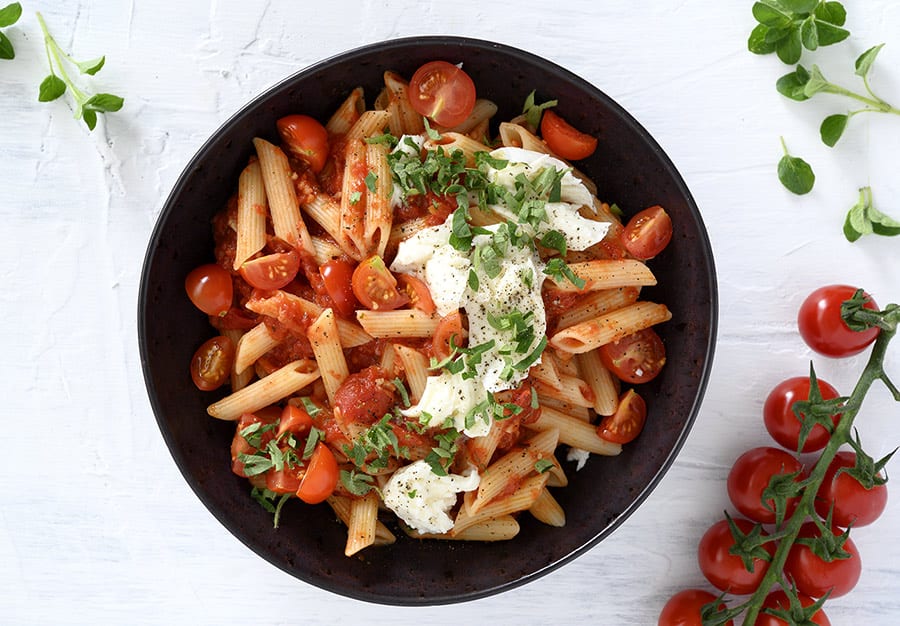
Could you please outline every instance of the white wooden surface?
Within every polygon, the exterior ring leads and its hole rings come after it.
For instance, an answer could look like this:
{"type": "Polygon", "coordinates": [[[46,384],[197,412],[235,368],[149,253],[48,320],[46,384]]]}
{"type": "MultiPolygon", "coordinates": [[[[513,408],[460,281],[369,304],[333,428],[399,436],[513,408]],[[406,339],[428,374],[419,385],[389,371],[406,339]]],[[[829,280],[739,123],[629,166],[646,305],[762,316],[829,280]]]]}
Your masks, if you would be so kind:
{"type": "MultiPolygon", "coordinates": [[[[573,0],[560,4],[527,0],[400,3],[338,0],[316,3],[210,0],[206,2],[24,1],[25,15],[8,30],[19,58],[0,62],[0,277],[4,451],[0,461],[0,622],[15,624],[88,623],[335,623],[340,620],[442,624],[524,623],[652,624],[666,598],[680,588],[704,583],[694,560],[698,539],[728,505],[724,482],[730,464],[743,449],[769,443],[761,422],[761,402],[776,381],[806,372],[811,355],[795,332],[795,312],[804,295],[821,284],[845,282],[863,285],[883,304],[900,299],[900,240],[872,239],[849,245],[839,230],[859,186],[872,184],[880,208],[900,216],[900,179],[897,175],[900,120],[858,116],[836,150],[821,146],[816,130],[823,115],[846,107],[825,97],[800,105],[777,95],[773,81],[787,70],[773,57],[754,57],[744,47],[751,26],[750,0],[650,2],[573,0]],[[294,71],[325,57],[365,43],[414,34],[456,34],[495,40],[545,56],[591,81],[625,106],[647,127],[677,164],[702,209],[716,253],[721,304],[719,341],[713,376],[698,421],[678,461],[643,507],[620,530],[585,556],[537,582],[490,599],[444,607],[409,609],[368,605],[329,594],[297,581],[253,555],[212,518],[185,484],[161,440],[146,397],[139,365],[135,323],[137,288],[145,245],[164,200],[184,165],[209,134],[250,98],[294,71]],[[94,84],[126,97],[126,108],[89,135],[62,102],[38,104],[35,94],[47,67],[34,11],[41,10],[62,45],[82,59],[107,54],[107,65],[94,84]],[[799,200],[782,189],[774,176],[780,137],[815,165],[819,180],[813,193],[799,200]]],[[[900,500],[894,497],[879,524],[855,533],[865,567],[856,591],[828,605],[833,624],[892,624],[900,622],[900,500]]],[[[815,57],[838,81],[852,82],[852,60],[869,45],[887,41],[872,79],[885,98],[900,102],[900,4],[894,0],[847,1],[852,39],[815,57]]],[[[900,443],[900,412],[882,388],[871,393],[858,424],[872,454],[883,454],[900,443]]],[[[813,357],[821,376],[846,391],[855,380],[863,360],[834,361],[813,357]]],[[[900,346],[894,346],[888,364],[900,379],[900,346]]]]}

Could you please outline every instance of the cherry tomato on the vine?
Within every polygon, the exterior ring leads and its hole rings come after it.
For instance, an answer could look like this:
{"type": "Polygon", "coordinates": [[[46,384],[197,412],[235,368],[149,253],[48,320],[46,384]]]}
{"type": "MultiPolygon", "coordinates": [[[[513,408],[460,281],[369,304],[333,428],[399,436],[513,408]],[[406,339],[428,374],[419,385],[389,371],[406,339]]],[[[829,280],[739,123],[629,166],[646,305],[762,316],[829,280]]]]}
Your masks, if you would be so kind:
{"type": "Polygon", "coordinates": [[[323,168],[328,156],[329,148],[328,133],[324,126],[314,118],[304,115],[295,114],[280,118],[277,122],[277,126],[281,139],[292,154],[298,158],[307,162],[314,173],[319,173],[323,168]]]}
{"type": "MultiPolygon", "coordinates": [[[[792,377],[778,384],[768,395],[763,408],[765,426],[771,436],[782,446],[794,452],[798,450],[801,422],[793,412],[792,406],[795,402],[808,400],[811,382],[809,377],[792,377]]],[[[805,453],[823,449],[829,441],[830,434],[821,424],[816,424],[810,432],[801,451],[805,453]]],[[[821,378],[817,378],[821,395],[824,400],[836,398],[840,395],[835,388],[821,378]]],[[[832,418],[835,424],[839,422],[841,415],[837,414],[832,418]]]]}
{"type": "Polygon", "coordinates": [[[293,250],[282,253],[275,253],[263,256],[244,262],[240,269],[240,273],[246,282],[255,288],[268,291],[282,288],[291,282],[297,274],[301,262],[299,254],[293,250]]]}
{"type": "Polygon", "coordinates": [[[622,381],[637,384],[648,382],[656,377],[660,372],[666,361],[666,353],[664,344],[656,332],[651,328],[647,328],[628,335],[617,341],[606,344],[599,349],[600,357],[606,368],[622,381]]]}
{"type": "Polygon", "coordinates": [[[232,304],[233,296],[233,285],[231,276],[228,271],[216,264],[205,264],[196,268],[189,273],[185,280],[185,289],[189,298],[196,307],[208,315],[223,316],[228,312],[232,304]]]}
{"type": "Polygon", "coordinates": [[[235,353],[235,346],[231,339],[221,334],[208,340],[195,352],[190,365],[190,371],[193,382],[198,389],[205,391],[212,391],[223,385],[230,377],[233,365],[235,353]]]}
{"type": "Polygon", "coordinates": [[[850,451],[842,451],[837,453],[828,468],[816,496],[815,507],[818,514],[825,518],[833,505],[833,523],[841,528],[866,526],[874,522],[883,512],[887,503],[887,487],[884,483],[868,489],[852,476],[844,472],[837,473],[840,468],[853,468],[856,463],[856,454],[850,451]]]}
{"type": "MultiPolygon", "coordinates": [[[[703,626],[702,612],[703,606],[714,602],[718,597],[707,591],[695,589],[689,589],[678,592],[669,599],[663,608],[658,620],[658,626],[703,626]]],[[[724,626],[733,626],[733,620],[728,620],[724,626]]]]}
{"type": "MultiPolygon", "coordinates": [[[[762,494],[769,485],[772,477],[781,474],[798,474],[794,481],[802,481],[804,477],[802,464],[792,455],[778,448],[770,447],[758,447],[743,453],[734,463],[727,479],[727,489],[730,500],[741,514],[753,521],[769,524],[776,522],[774,501],[770,498],[763,503],[762,494]]],[[[787,499],[786,516],[792,515],[799,501],[799,496],[787,499]]]]}
{"type": "Polygon", "coordinates": [[[459,67],[445,61],[431,61],[420,67],[413,75],[409,83],[408,98],[411,106],[418,113],[445,127],[454,127],[465,121],[473,111],[476,98],[476,87],[468,74],[459,67]]]}
{"type": "MultiPolygon", "coordinates": [[[[710,583],[720,590],[739,595],[752,594],[764,577],[769,565],[768,561],[758,558],[752,560],[753,571],[747,571],[741,558],[729,552],[735,542],[727,520],[721,520],[708,529],[701,539],[698,549],[698,560],[701,571],[710,583]]],[[[754,524],[748,520],[735,518],[734,522],[740,531],[745,534],[751,531],[754,524]]],[[[775,550],[773,543],[766,543],[763,547],[771,556],[775,550]]]]}
{"type": "Polygon", "coordinates": [[[541,134],[545,142],[556,155],[568,160],[579,160],[589,157],[596,149],[598,142],[597,138],[577,130],[552,110],[545,110],[541,122],[541,134]]]}
{"type": "MultiPolygon", "coordinates": [[[[763,602],[763,609],[768,608],[785,611],[789,611],[791,606],[787,595],[784,591],[779,589],[768,594],[763,602]]],[[[788,626],[789,623],[780,618],[761,611],[755,623],[755,626],[788,626]]],[[[830,620],[821,608],[811,616],[811,622],[819,626],[831,626],[830,620]]],[[[802,607],[808,607],[815,603],[814,599],[804,594],[800,593],[798,598],[802,607]]]]}
{"type": "Polygon", "coordinates": [[[644,209],[631,218],[620,235],[621,241],[628,252],[637,259],[646,260],[653,258],[662,252],[670,242],[673,234],[672,220],[663,208],[657,205],[644,209]]]}
{"type": "MultiPolygon", "coordinates": [[[[861,561],[858,549],[849,537],[842,548],[849,554],[849,558],[836,558],[827,562],[818,556],[806,544],[796,543],[792,546],[783,569],[788,580],[792,580],[800,592],[815,598],[820,598],[830,590],[832,599],[846,594],[854,588],[861,574],[861,561]]],[[[820,531],[814,522],[806,522],[801,527],[798,538],[812,538],[820,536],[820,531]]],[[[832,532],[836,536],[844,532],[836,527],[832,532]]]]}
{"type": "MultiPolygon", "coordinates": [[[[821,354],[831,357],[847,357],[861,352],[877,338],[881,329],[874,327],[858,332],[850,329],[841,317],[841,306],[843,302],[852,298],[857,289],[847,285],[828,285],[814,291],[803,301],[798,314],[798,325],[800,334],[809,347],[821,354]]],[[[877,305],[870,297],[864,308],[877,310],[877,305]]]]}
{"type": "Polygon", "coordinates": [[[351,280],[353,293],[362,305],[371,310],[392,310],[400,307],[408,302],[408,298],[397,291],[397,281],[380,256],[374,255],[359,264],[354,271],[351,280]]]}

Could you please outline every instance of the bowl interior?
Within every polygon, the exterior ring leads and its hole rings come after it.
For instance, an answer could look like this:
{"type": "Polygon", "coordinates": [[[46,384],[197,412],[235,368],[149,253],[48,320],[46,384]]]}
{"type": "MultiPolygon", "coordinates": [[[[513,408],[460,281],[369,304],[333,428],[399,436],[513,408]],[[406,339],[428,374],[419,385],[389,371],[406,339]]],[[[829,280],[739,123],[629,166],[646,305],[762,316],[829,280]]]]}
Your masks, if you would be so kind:
{"type": "Polygon", "coordinates": [[[489,595],[538,577],[590,548],[606,536],[640,504],[671,463],[684,440],[697,411],[711,363],[716,321],[716,289],[711,249],[697,208],[675,167],[645,130],[606,95],[566,70],[523,51],[483,41],[446,37],[394,40],[352,51],[297,73],[250,103],[218,130],[187,166],[163,209],[147,251],[140,292],[139,331],[142,361],[148,392],[162,433],[184,477],[211,512],[237,537],[265,559],[308,583],[354,598],[390,604],[441,604],[489,595]],[[197,391],[186,371],[194,350],[213,333],[204,316],[195,310],[184,294],[183,279],[193,267],[213,260],[210,220],[236,188],[238,175],[251,153],[253,136],[276,139],[275,121],[285,114],[302,112],[325,120],[355,86],[363,85],[369,106],[381,87],[383,71],[390,69],[408,77],[422,63],[436,58],[463,64],[481,94],[499,105],[498,121],[517,116],[528,93],[537,88],[538,100],[559,99],[558,112],[579,129],[599,137],[600,149],[580,166],[598,185],[600,199],[618,204],[629,214],[658,203],[673,217],[674,235],[671,245],[650,264],[660,283],[644,292],[644,298],[666,303],[674,319],[658,328],[667,348],[668,363],[662,374],[642,391],[651,412],[643,434],[616,458],[592,457],[581,472],[570,472],[570,486],[553,492],[567,513],[566,528],[549,528],[523,514],[521,534],[512,541],[493,543],[415,541],[398,532],[398,543],[386,549],[370,548],[354,559],[342,555],[346,532],[327,506],[308,506],[293,500],[285,505],[279,529],[272,529],[272,516],[250,499],[248,483],[230,473],[229,447],[235,425],[208,417],[205,407],[218,396],[197,391]]]}

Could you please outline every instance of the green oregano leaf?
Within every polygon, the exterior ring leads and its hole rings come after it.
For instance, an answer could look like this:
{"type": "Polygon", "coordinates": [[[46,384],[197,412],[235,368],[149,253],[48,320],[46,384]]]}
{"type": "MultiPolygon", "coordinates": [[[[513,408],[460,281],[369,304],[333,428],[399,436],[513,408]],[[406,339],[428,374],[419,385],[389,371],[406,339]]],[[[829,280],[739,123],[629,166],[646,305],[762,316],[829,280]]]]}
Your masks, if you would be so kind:
{"type": "Polygon", "coordinates": [[[843,114],[837,114],[826,117],[823,121],[820,127],[820,135],[823,142],[830,147],[834,147],[842,135],[847,125],[849,119],[849,115],[843,114]]]}
{"type": "Polygon", "coordinates": [[[885,44],[883,43],[870,48],[857,58],[855,62],[855,73],[862,77],[866,77],[868,74],[877,56],[885,44]]]}
{"type": "Polygon", "coordinates": [[[778,177],[782,184],[790,191],[798,195],[803,195],[810,192],[814,185],[815,179],[815,175],[811,167],[806,161],[801,158],[790,155],[782,138],[782,145],[784,149],[784,156],[780,159],[777,169],[778,177]]]}
{"type": "Polygon", "coordinates": [[[15,2],[0,9],[0,28],[10,26],[17,22],[22,13],[22,8],[20,2],[15,2]]]}

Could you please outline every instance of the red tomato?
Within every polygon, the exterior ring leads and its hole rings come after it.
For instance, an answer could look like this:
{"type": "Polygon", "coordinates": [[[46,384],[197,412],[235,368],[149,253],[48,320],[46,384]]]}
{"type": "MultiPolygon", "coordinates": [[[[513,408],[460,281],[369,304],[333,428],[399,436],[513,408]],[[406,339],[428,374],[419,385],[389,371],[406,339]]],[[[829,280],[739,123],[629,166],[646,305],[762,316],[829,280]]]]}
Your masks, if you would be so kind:
{"type": "Polygon", "coordinates": [[[334,393],[334,416],[344,432],[348,432],[352,425],[371,425],[389,413],[396,403],[395,394],[396,389],[391,381],[394,378],[378,366],[371,366],[349,375],[334,393]]]}
{"type": "Polygon", "coordinates": [[[229,380],[233,367],[235,352],[235,345],[229,337],[219,335],[210,339],[200,346],[193,356],[190,366],[190,371],[192,379],[197,388],[204,391],[209,391],[217,389],[229,380]]]}
{"type": "Polygon", "coordinates": [[[646,402],[632,388],[621,395],[614,415],[604,417],[597,428],[598,436],[608,441],[621,444],[627,443],[633,440],[639,435],[643,428],[646,420],[647,412],[646,402]]]}
{"type": "Polygon", "coordinates": [[[473,81],[461,68],[444,61],[432,61],[421,66],[412,76],[408,90],[408,99],[413,109],[418,113],[445,127],[454,127],[465,121],[473,111],[476,98],[476,90],[473,81]]]}
{"type": "Polygon", "coordinates": [[[265,255],[243,263],[240,269],[240,274],[252,287],[267,291],[279,289],[290,283],[296,276],[300,267],[300,256],[296,251],[291,250],[287,252],[265,255]]]}
{"type": "MultiPolygon", "coordinates": [[[[811,383],[809,377],[793,377],[778,384],[768,395],[763,408],[765,426],[769,433],[778,444],[792,451],[798,451],[801,422],[793,412],[791,407],[795,402],[808,400],[811,383]]],[[[826,446],[830,438],[830,433],[821,425],[817,424],[811,430],[801,451],[805,453],[821,450],[826,446]]],[[[840,395],[835,388],[821,378],[817,378],[821,395],[825,400],[836,398],[840,395]]],[[[835,425],[839,422],[841,415],[832,416],[835,425]]]]}
{"type": "Polygon", "coordinates": [[[277,120],[277,126],[281,139],[292,154],[298,158],[307,162],[314,173],[319,173],[323,168],[329,152],[328,133],[324,126],[315,119],[305,115],[290,115],[277,120]]]}
{"type": "Polygon", "coordinates": [[[316,446],[304,475],[296,492],[300,499],[309,504],[317,504],[328,498],[333,492],[337,484],[339,476],[339,469],[335,457],[326,444],[319,442],[316,446]]]}
{"type": "Polygon", "coordinates": [[[673,228],[671,219],[664,209],[658,205],[643,210],[632,217],[620,235],[621,240],[625,248],[633,257],[643,260],[651,259],[661,253],[669,243],[673,234],[673,228]]]}
{"type": "Polygon", "coordinates": [[[401,287],[401,291],[408,299],[411,305],[415,308],[421,310],[429,315],[435,312],[436,308],[427,285],[421,280],[409,274],[398,274],[398,280],[401,287]]]}
{"type": "MultiPolygon", "coordinates": [[[[709,582],[719,589],[737,595],[751,594],[756,589],[764,576],[769,565],[768,561],[756,557],[753,561],[753,572],[746,569],[741,558],[728,552],[735,544],[727,519],[715,523],[703,536],[698,547],[698,558],[700,569],[709,582]]],[[[739,529],[746,534],[754,527],[753,522],[738,518],[733,520],[739,529]]],[[[774,553],[774,544],[768,543],[763,546],[770,554],[774,553]]]]}
{"type": "Polygon", "coordinates": [[[850,451],[840,451],[833,459],[826,472],[815,501],[815,508],[821,517],[826,518],[833,504],[833,523],[841,528],[866,526],[875,521],[885,509],[888,495],[886,485],[876,485],[868,489],[850,475],[844,472],[836,474],[841,467],[852,468],[856,465],[856,454],[850,451]]]}
{"type": "Polygon", "coordinates": [[[308,432],[313,425],[312,417],[302,408],[292,405],[286,405],[280,415],[278,431],[276,436],[279,437],[288,432],[295,434],[300,434],[308,432]]]}
{"type": "Polygon", "coordinates": [[[289,467],[285,466],[281,470],[271,469],[265,474],[266,482],[266,488],[278,494],[296,493],[301,485],[301,477],[304,470],[294,467],[289,467]]]}
{"type": "Polygon", "coordinates": [[[231,276],[227,271],[217,264],[206,264],[196,268],[189,273],[185,280],[185,288],[188,296],[194,305],[206,314],[216,316],[224,316],[231,307],[233,298],[233,286],[231,276]]]}
{"type": "MultiPolygon", "coordinates": [[[[835,559],[829,562],[824,561],[812,552],[810,548],[804,544],[796,543],[792,546],[785,563],[784,572],[788,579],[793,581],[800,592],[815,598],[820,598],[831,589],[831,599],[844,595],[854,588],[861,573],[861,561],[859,553],[852,539],[848,538],[843,549],[851,555],[847,559],[835,559]]],[[[806,522],[801,527],[799,537],[809,538],[821,536],[818,527],[812,522],[806,522]]],[[[835,527],[833,534],[840,535],[843,531],[835,527]]]]}
{"type": "MultiPolygon", "coordinates": [[[[775,506],[772,499],[767,499],[766,503],[771,509],[766,508],[762,501],[763,491],[768,487],[772,477],[779,474],[789,474],[800,472],[794,480],[798,482],[805,478],[802,464],[792,455],[778,448],[770,447],[759,447],[750,450],[741,455],[734,464],[727,479],[727,488],[729,497],[737,510],[743,515],[753,521],[769,524],[776,522],[774,510],[775,506]]],[[[787,499],[786,516],[791,515],[799,502],[799,497],[787,499]]]]}
{"type": "Polygon", "coordinates": [[[541,122],[541,133],[544,140],[555,154],[567,160],[578,160],[586,158],[595,152],[598,142],[597,138],[579,131],[570,125],[561,117],[551,110],[545,110],[541,122]]]}
{"type": "Polygon", "coordinates": [[[355,265],[350,262],[339,259],[333,259],[323,264],[319,269],[326,291],[334,303],[337,313],[345,318],[351,318],[359,305],[353,291],[352,280],[355,265]]]}
{"type": "MultiPolygon", "coordinates": [[[[703,626],[702,612],[703,606],[714,602],[718,597],[707,591],[694,589],[680,591],[670,598],[663,608],[658,620],[658,626],[703,626]]],[[[733,620],[728,620],[724,626],[733,626],[733,620]]],[[[724,608],[724,603],[719,605],[724,608]]]]}
{"type": "MultiPolygon", "coordinates": [[[[275,420],[264,410],[253,413],[246,413],[241,416],[237,424],[231,447],[232,470],[237,476],[246,477],[244,470],[244,463],[238,459],[240,454],[251,454],[256,451],[256,448],[252,447],[241,434],[244,429],[255,423],[269,424],[275,420]]],[[[274,433],[270,431],[262,434],[260,444],[264,448],[274,437],[274,433]]]]}
{"type": "Polygon", "coordinates": [[[606,368],[623,381],[635,384],[644,383],[654,379],[660,372],[666,361],[665,346],[656,332],[651,327],[626,336],[619,340],[605,345],[600,348],[600,356],[606,368]]]}
{"type": "Polygon", "coordinates": [[[434,356],[438,361],[442,361],[449,357],[453,351],[451,344],[451,339],[454,346],[460,347],[465,346],[466,334],[463,328],[461,315],[458,311],[450,314],[442,318],[439,322],[436,331],[432,338],[432,351],[434,356]]]}
{"type": "MultiPolygon", "coordinates": [[[[806,298],[799,309],[798,320],[799,332],[809,347],[820,354],[831,357],[844,357],[860,353],[877,338],[880,329],[876,327],[859,332],[851,330],[842,319],[840,314],[841,304],[852,297],[857,289],[847,285],[829,285],[815,290],[806,298]]],[[[877,305],[870,297],[864,308],[877,310],[877,305]]]]}
{"type": "MultiPolygon", "coordinates": [[[[790,602],[786,594],[783,590],[777,590],[767,595],[763,603],[763,608],[769,608],[788,611],[790,610],[790,602]]],[[[761,611],[755,623],[755,626],[788,626],[789,623],[777,617],[761,611]]],[[[830,621],[822,608],[815,612],[811,618],[811,622],[820,626],[831,626],[830,621]]],[[[815,600],[802,593],[797,595],[803,608],[814,604],[815,600]]]]}
{"type": "Polygon", "coordinates": [[[392,310],[400,307],[407,303],[408,299],[397,291],[397,281],[389,270],[380,256],[374,255],[359,264],[353,273],[351,283],[353,292],[360,303],[367,308],[373,310],[392,310]]]}

